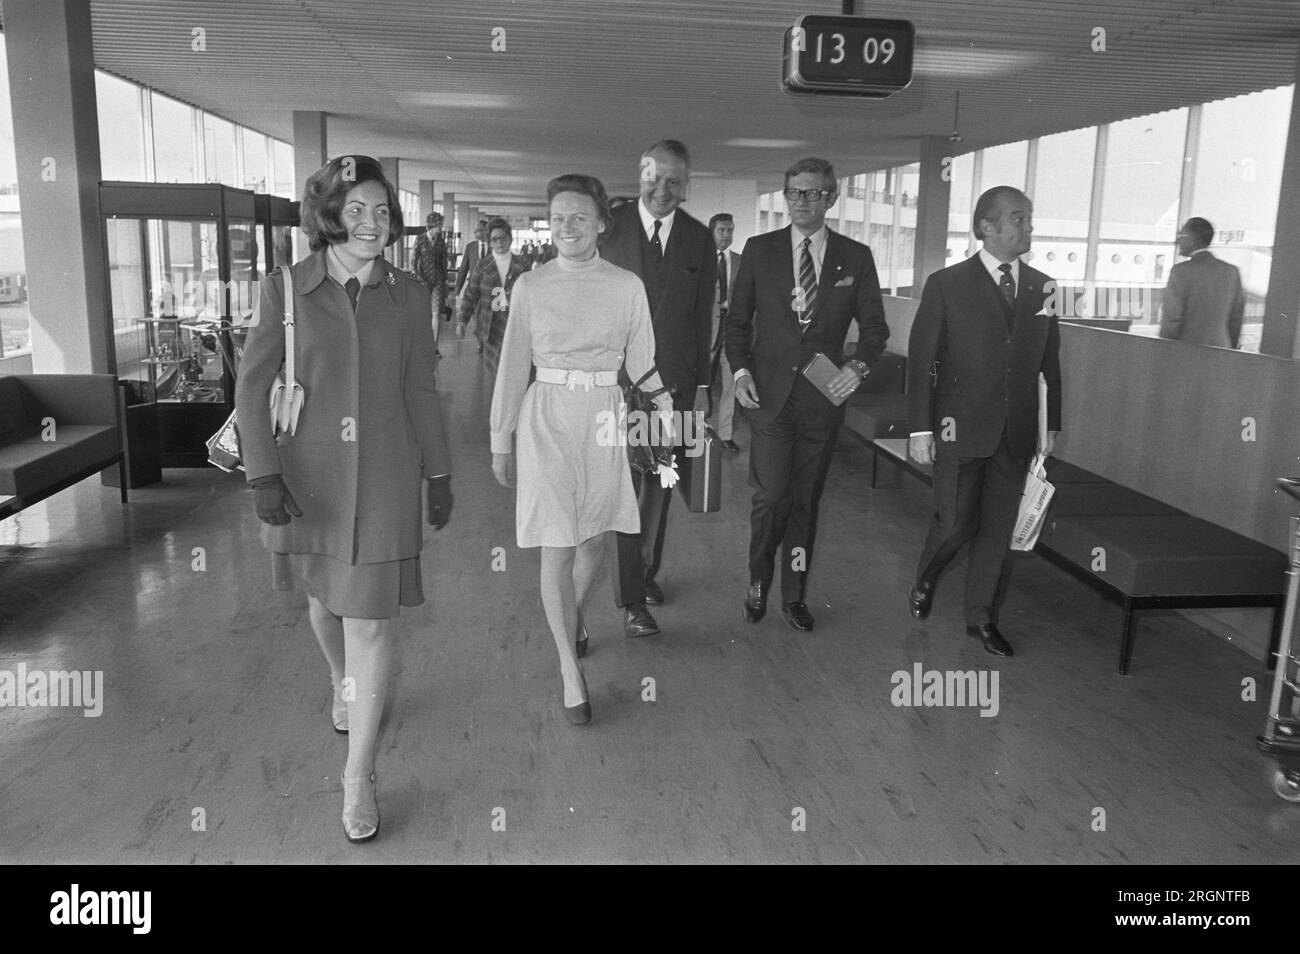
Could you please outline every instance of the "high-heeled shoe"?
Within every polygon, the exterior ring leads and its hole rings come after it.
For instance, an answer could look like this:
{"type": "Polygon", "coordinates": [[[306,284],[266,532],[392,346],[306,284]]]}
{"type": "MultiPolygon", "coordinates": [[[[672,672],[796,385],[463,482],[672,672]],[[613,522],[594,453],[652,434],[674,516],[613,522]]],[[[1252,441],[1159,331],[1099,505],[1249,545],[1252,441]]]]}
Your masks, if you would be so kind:
{"type": "Polygon", "coordinates": [[[372,840],[378,833],[380,819],[377,798],[375,773],[368,776],[354,777],[341,776],[344,798],[342,821],[346,838],[353,843],[362,843],[372,840]]]}
{"type": "Polygon", "coordinates": [[[335,732],[341,734],[348,734],[349,728],[347,703],[342,698],[339,684],[332,681],[333,689],[333,697],[331,715],[332,724],[335,732]]]}
{"type": "Polygon", "coordinates": [[[584,658],[588,652],[589,639],[585,626],[580,617],[578,623],[579,634],[575,642],[575,651],[578,658],[584,658]]]}
{"type": "Polygon", "coordinates": [[[563,687],[561,694],[561,703],[565,718],[573,725],[584,725],[590,723],[592,718],[592,713],[588,689],[585,680],[585,675],[580,671],[580,678],[584,697],[584,701],[576,706],[570,707],[564,704],[563,687]]]}

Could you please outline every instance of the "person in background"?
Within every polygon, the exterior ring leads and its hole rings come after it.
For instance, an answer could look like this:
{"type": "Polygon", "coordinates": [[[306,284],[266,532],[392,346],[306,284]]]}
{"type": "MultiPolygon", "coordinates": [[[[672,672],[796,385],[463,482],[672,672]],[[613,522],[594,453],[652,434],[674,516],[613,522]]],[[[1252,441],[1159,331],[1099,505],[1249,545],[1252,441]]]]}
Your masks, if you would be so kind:
{"type": "MultiPolygon", "coordinates": [[[[457,272],[456,293],[458,299],[462,297],[464,289],[478,262],[487,256],[486,233],[487,219],[481,219],[476,225],[474,232],[474,241],[468,244],[463,251],[461,265],[457,272]]],[[[474,334],[478,340],[478,352],[483,353],[483,337],[476,325],[474,334]]],[[[465,330],[465,323],[457,322],[457,337],[463,337],[465,330]]]]}
{"type": "Polygon", "coordinates": [[[387,263],[380,253],[404,233],[398,195],[376,159],[364,156],[336,157],[307,180],[301,204],[301,224],[312,254],[290,268],[295,294],[297,377],[306,394],[295,432],[273,437],[267,422],[269,394],[285,357],[283,270],[268,277],[248,336],[235,392],[247,478],[265,544],[272,553],[272,587],[291,590],[295,582],[306,590],[310,622],[330,670],[334,688],[331,716],[335,731],[348,734],[342,822],[347,840],[360,843],[376,836],[380,822],[374,771],[381,719],[394,658],[394,623],[402,607],[424,603],[421,573],[421,489],[433,527],[443,528],[451,515],[450,460],[435,379],[436,363],[426,287],[387,263]]]}
{"type": "Polygon", "coordinates": [[[805,599],[816,534],[819,502],[845,412],[843,401],[855,390],[883,351],[889,335],[874,261],[869,247],[828,229],[824,220],[837,198],[837,179],[830,162],[815,156],[796,161],[786,172],[784,193],[792,225],[749,239],[742,257],[726,323],[726,348],[735,379],[737,400],[745,407],[752,432],[749,474],[752,489],[749,586],[741,611],[746,622],[759,622],[764,616],[778,553],[781,567],[781,615],[792,628],[811,631],[815,623],[805,599]],[[799,371],[819,354],[840,368],[826,385],[840,403],[836,403],[799,371]],[[841,358],[850,323],[856,321],[860,334],[854,359],[841,358]]]}
{"type": "Polygon", "coordinates": [[[1020,260],[1032,243],[1032,205],[1023,192],[1010,186],[996,186],[979,196],[972,217],[972,231],[983,247],[964,261],[931,274],[925,284],[910,334],[908,355],[909,453],[919,464],[932,464],[936,511],[919,559],[916,579],[909,593],[909,610],[918,620],[928,617],[939,575],[968,541],[964,605],[967,633],[992,654],[1009,657],[1014,651],[997,626],[1003,574],[1031,458],[1039,442],[1039,374],[1047,383],[1045,454],[1052,453],[1061,424],[1061,383],[1058,322],[1046,307],[1055,285],[1049,277],[1020,260]]]}
{"type": "Polygon", "coordinates": [[[724,336],[725,321],[740,262],[740,256],[729,250],[734,237],[734,219],[730,213],[720,213],[710,217],[709,226],[716,248],[717,295],[714,307],[710,395],[712,397],[712,381],[715,376],[719,379],[720,395],[713,411],[714,426],[722,446],[736,454],[740,449],[734,440],[735,381],[724,348],[724,336]]]}
{"type": "Polygon", "coordinates": [[[484,327],[484,357],[490,372],[496,375],[502,343],[509,314],[509,301],[516,279],[528,269],[522,255],[512,254],[510,250],[513,238],[511,227],[505,219],[497,217],[489,220],[487,226],[490,254],[479,262],[467,283],[461,302],[460,324],[466,324],[473,318],[476,328],[484,327]]]}
{"type": "MultiPolygon", "coordinates": [[[[605,187],[594,176],[571,174],[552,179],[547,189],[550,223],[559,253],[558,259],[520,277],[516,283],[491,407],[490,424],[494,475],[503,486],[517,485],[517,545],[541,548],[541,597],[557,651],[563,684],[562,711],[570,723],[583,724],[591,720],[591,704],[577,658],[585,654],[587,606],[610,531],[637,534],[639,519],[626,448],[611,432],[625,426],[620,369],[637,381],[654,365],[654,333],[643,285],[636,276],[602,259],[596,241],[609,224],[605,187]],[[536,366],[536,380],[530,383],[530,368],[536,366]]],[[[639,386],[652,396],[660,414],[670,412],[673,403],[656,372],[639,386]]]]}
{"type": "Polygon", "coordinates": [[[1238,348],[1245,304],[1243,286],[1238,268],[1212,255],[1208,248],[1214,237],[1214,227],[1205,218],[1193,217],[1185,222],[1177,236],[1178,252],[1189,259],[1173,266],[1163,298],[1160,336],[1205,345],[1238,348]]]}
{"type": "Polygon", "coordinates": [[[448,268],[446,242],[442,231],[444,219],[440,213],[432,212],[426,218],[426,230],[417,237],[412,260],[412,269],[418,278],[428,286],[431,292],[432,324],[436,351],[447,294],[447,274],[448,268]]]}

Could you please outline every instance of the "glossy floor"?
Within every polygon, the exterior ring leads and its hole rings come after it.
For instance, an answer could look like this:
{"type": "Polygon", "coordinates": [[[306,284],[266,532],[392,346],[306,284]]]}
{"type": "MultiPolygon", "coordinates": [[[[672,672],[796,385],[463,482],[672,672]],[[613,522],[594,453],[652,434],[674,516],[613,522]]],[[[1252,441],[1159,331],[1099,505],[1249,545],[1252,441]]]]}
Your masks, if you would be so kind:
{"type": "Polygon", "coordinates": [[[492,482],[486,442],[487,383],[472,346],[444,343],[443,382],[454,433],[456,508],[449,528],[428,534],[424,560],[427,604],[401,617],[402,668],[378,758],[383,831],[367,846],[346,845],[339,820],[344,741],[330,730],[328,673],[309,632],[303,594],[274,592],[242,482],[214,471],[166,471],[164,485],[135,491],[127,507],[94,479],[0,524],[0,670],[102,670],[105,698],[98,718],[70,708],[0,708],[0,862],[570,862],[1293,862],[1300,858],[1300,811],[1270,794],[1267,761],[1254,750],[1265,702],[1243,700],[1243,679],[1254,678],[1266,700],[1268,680],[1262,664],[1173,614],[1144,615],[1130,678],[1115,674],[1119,610],[1035,556],[1018,560],[1002,623],[1018,655],[998,660],[963,635],[958,578],[945,577],[930,621],[912,621],[904,598],[929,511],[929,490],[908,477],[871,491],[867,456],[843,438],[826,491],[810,600],[817,630],[797,634],[774,611],[758,626],[741,622],[747,531],[746,429],[737,430],[743,453],[724,459],[724,512],[698,516],[673,503],[658,638],[626,640],[605,581],[585,666],[595,717],[590,727],[573,728],[560,715],[558,667],[538,599],[538,553],[514,548],[513,494],[492,482]],[[921,669],[998,672],[997,714],[982,718],[979,706],[895,706],[895,674],[921,669]]]}

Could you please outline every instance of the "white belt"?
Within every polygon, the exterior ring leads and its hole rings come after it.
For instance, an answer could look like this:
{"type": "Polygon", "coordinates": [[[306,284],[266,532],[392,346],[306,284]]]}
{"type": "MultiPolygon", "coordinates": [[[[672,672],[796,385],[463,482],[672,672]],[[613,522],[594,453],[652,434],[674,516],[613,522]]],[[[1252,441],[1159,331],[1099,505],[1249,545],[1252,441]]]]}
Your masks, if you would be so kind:
{"type": "Polygon", "coordinates": [[[595,371],[597,372],[538,367],[536,371],[536,381],[543,383],[565,385],[571,391],[580,386],[588,391],[593,387],[618,386],[618,371],[595,371]]]}

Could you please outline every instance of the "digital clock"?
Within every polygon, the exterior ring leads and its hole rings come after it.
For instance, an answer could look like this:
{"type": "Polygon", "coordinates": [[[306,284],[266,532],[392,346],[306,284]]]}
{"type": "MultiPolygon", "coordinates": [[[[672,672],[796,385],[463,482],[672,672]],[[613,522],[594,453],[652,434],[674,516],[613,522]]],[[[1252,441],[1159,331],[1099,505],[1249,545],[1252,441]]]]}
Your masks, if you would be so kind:
{"type": "Polygon", "coordinates": [[[905,20],[810,15],[802,17],[785,35],[783,57],[783,86],[795,92],[816,92],[884,98],[905,88],[911,83],[915,32],[914,24],[905,20]]]}

